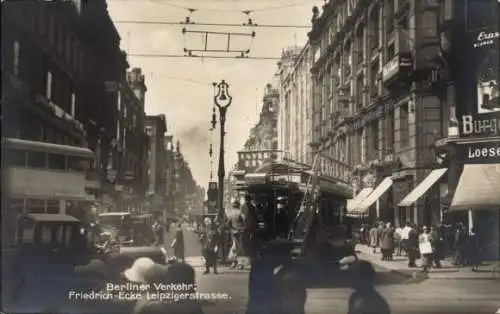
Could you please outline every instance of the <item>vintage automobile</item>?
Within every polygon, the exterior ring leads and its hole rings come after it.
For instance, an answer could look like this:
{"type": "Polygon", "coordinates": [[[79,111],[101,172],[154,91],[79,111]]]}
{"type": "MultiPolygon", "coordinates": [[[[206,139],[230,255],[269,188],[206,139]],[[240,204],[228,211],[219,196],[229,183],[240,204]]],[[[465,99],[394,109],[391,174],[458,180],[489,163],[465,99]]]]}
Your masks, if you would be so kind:
{"type": "Polygon", "coordinates": [[[86,286],[74,275],[74,269],[76,265],[84,264],[91,260],[102,256],[98,249],[92,246],[80,221],[72,216],[59,214],[27,214],[19,217],[17,223],[17,231],[16,242],[10,251],[4,265],[8,265],[8,273],[3,268],[3,272],[10,275],[2,279],[4,284],[10,288],[3,291],[2,299],[4,308],[7,312],[40,312],[67,300],[68,291],[81,285],[86,286]]]}

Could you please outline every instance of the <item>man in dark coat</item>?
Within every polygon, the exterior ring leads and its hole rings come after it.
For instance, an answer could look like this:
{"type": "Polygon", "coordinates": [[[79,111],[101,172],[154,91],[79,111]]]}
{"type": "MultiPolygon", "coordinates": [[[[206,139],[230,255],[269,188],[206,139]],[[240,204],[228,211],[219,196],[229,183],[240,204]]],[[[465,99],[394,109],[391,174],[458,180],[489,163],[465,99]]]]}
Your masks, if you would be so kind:
{"type": "Polygon", "coordinates": [[[418,252],[418,248],[419,242],[418,237],[419,235],[416,226],[411,226],[411,228],[408,233],[408,239],[406,242],[406,248],[408,256],[408,267],[413,268],[417,267],[416,263],[416,259],[417,259],[419,254],[418,252]]]}
{"type": "Polygon", "coordinates": [[[217,267],[217,253],[219,249],[219,234],[217,224],[213,223],[208,226],[207,231],[203,234],[202,238],[203,250],[203,254],[205,261],[205,265],[206,269],[204,274],[210,274],[210,267],[213,267],[213,274],[218,274],[217,267]]]}

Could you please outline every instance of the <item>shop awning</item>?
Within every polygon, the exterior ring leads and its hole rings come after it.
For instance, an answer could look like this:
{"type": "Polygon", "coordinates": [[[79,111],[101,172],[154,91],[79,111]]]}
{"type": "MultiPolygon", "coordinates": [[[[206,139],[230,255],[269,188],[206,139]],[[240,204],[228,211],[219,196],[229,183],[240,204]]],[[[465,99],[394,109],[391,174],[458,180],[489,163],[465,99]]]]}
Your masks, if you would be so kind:
{"type": "Polygon", "coordinates": [[[356,217],[364,214],[364,212],[358,212],[357,210],[357,206],[368,197],[373,190],[373,188],[364,188],[352,199],[347,200],[347,207],[346,205],[347,216],[354,216],[356,217]]]}
{"type": "Polygon", "coordinates": [[[369,207],[373,204],[392,186],[393,182],[390,176],[383,179],[383,180],[372,192],[369,196],[358,205],[356,210],[359,211],[367,211],[369,207]]]}
{"type": "Polygon", "coordinates": [[[465,164],[450,207],[451,210],[477,210],[500,209],[500,164],[465,164]]]}
{"type": "Polygon", "coordinates": [[[409,206],[415,202],[427,192],[446,172],[448,168],[442,168],[440,169],[436,169],[430,172],[428,176],[399,203],[398,206],[409,206]]]}

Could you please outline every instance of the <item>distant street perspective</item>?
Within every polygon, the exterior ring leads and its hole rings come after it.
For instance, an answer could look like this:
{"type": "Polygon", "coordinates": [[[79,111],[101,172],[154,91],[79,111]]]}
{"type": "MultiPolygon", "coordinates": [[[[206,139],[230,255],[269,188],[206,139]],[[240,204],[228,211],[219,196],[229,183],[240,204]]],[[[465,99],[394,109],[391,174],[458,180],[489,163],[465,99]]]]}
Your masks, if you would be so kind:
{"type": "Polygon", "coordinates": [[[500,314],[500,2],[496,0],[47,0],[2,0],[1,165],[1,313],[258,314],[500,314]]]}

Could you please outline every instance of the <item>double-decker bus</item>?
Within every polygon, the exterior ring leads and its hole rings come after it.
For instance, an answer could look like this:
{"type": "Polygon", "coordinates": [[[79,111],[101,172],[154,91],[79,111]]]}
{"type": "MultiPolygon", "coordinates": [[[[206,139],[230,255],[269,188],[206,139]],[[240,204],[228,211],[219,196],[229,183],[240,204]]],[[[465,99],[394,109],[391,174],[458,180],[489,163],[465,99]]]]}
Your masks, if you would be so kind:
{"type": "Polygon", "coordinates": [[[28,214],[69,214],[80,219],[84,212],[83,208],[95,200],[94,196],[88,193],[89,189],[98,188],[99,182],[97,178],[90,175],[89,168],[91,162],[95,156],[94,152],[87,148],[71,146],[12,138],[2,138],[2,217],[4,221],[2,225],[2,236],[4,240],[15,235],[15,222],[18,216],[28,214]]]}

